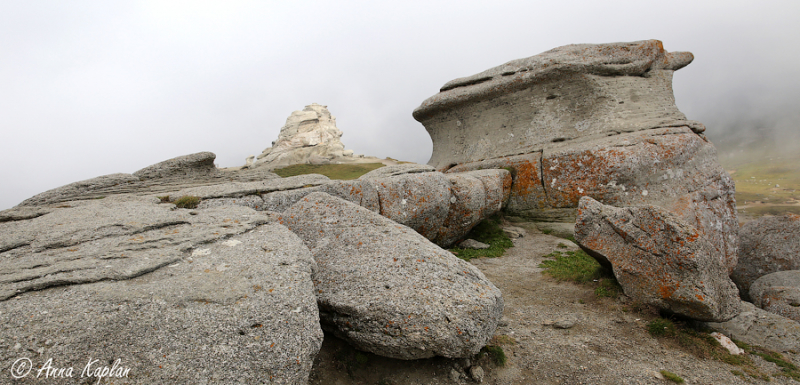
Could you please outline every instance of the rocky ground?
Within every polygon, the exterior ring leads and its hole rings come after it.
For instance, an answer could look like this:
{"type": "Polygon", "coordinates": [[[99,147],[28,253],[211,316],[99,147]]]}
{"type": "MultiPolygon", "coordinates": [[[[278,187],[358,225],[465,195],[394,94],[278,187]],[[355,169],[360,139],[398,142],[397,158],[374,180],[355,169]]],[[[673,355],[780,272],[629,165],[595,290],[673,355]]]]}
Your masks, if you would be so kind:
{"type": "MultiPolygon", "coordinates": [[[[502,292],[505,302],[504,318],[496,333],[495,342],[501,344],[507,359],[505,366],[498,366],[486,355],[467,360],[456,360],[440,358],[410,361],[393,360],[358,351],[327,333],[311,374],[310,384],[376,384],[387,385],[416,384],[462,384],[477,383],[482,373],[482,384],[673,384],[659,373],[663,370],[679,375],[688,384],[743,384],[764,383],[768,380],[733,374],[743,369],[711,358],[699,358],[673,340],[651,337],[646,328],[647,322],[657,316],[650,311],[637,309],[623,296],[617,299],[597,298],[592,286],[558,281],[543,274],[539,264],[553,251],[578,250],[577,246],[568,240],[541,233],[534,223],[515,223],[528,231],[528,236],[514,240],[515,247],[508,250],[503,257],[492,259],[484,258],[471,260],[502,292]],[[561,324],[572,327],[564,329],[554,327],[561,324]]],[[[780,370],[776,365],[754,355],[749,355],[758,371],[769,375],[770,384],[790,384],[796,381],[777,374],[780,370]]],[[[784,356],[798,364],[800,356],[787,352],[784,356]]]]}

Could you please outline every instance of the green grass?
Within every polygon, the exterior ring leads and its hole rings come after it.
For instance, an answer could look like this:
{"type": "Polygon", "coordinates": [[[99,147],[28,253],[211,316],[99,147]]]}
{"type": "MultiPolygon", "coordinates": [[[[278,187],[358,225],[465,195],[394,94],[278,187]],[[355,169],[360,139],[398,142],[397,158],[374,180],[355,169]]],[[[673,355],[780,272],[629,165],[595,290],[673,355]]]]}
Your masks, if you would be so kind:
{"type": "Polygon", "coordinates": [[[468,261],[471,259],[484,257],[493,258],[502,256],[506,249],[513,247],[513,243],[500,227],[500,223],[502,219],[498,214],[483,221],[474,227],[465,237],[465,239],[473,239],[490,245],[489,249],[481,250],[454,248],[449,250],[459,258],[468,261]]]}
{"type": "Polygon", "coordinates": [[[286,177],[309,174],[319,174],[324,175],[331,179],[342,180],[350,180],[355,179],[371,171],[384,166],[382,163],[362,163],[358,164],[334,164],[320,165],[300,164],[292,165],[284,168],[273,170],[276,174],[282,177],[286,177]]]}
{"type": "Polygon", "coordinates": [[[675,336],[676,332],[676,328],[673,322],[667,319],[661,318],[657,318],[650,321],[647,325],[647,329],[650,335],[656,337],[675,336]]]}
{"type": "Polygon", "coordinates": [[[583,284],[589,284],[595,286],[594,292],[596,297],[605,298],[617,298],[622,291],[621,287],[616,280],[611,272],[604,268],[594,259],[581,250],[575,251],[555,251],[544,257],[554,259],[544,261],[538,266],[544,269],[543,273],[548,275],[560,281],[570,281],[583,284]]]}
{"type": "Polygon", "coordinates": [[[663,377],[668,380],[677,383],[684,383],[684,381],[682,378],[675,374],[665,370],[661,370],[660,372],[663,377]]]}
{"type": "Polygon", "coordinates": [[[571,281],[581,283],[592,282],[604,277],[604,270],[596,260],[588,255],[582,250],[570,251],[563,252],[559,251],[555,251],[545,256],[545,258],[555,258],[552,260],[545,260],[538,266],[544,269],[544,273],[560,281],[571,281]]]}
{"type": "Polygon", "coordinates": [[[193,196],[183,196],[175,201],[174,203],[178,208],[193,209],[197,207],[201,200],[199,197],[193,196]]]}
{"type": "Polygon", "coordinates": [[[487,354],[492,362],[496,365],[503,368],[507,362],[507,358],[502,348],[503,347],[492,345],[488,345],[481,349],[481,351],[487,354]]]}

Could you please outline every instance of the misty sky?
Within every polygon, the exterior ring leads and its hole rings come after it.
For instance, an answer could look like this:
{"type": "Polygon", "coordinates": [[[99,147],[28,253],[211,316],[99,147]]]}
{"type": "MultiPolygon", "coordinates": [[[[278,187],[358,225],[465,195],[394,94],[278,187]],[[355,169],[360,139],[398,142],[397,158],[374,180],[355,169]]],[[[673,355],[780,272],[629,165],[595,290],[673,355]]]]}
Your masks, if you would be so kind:
{"type": "Polygon", "coordinates": [[[675,74],[674,88],[678,106],[690,119],[705,122],[712,138],[730,125],[773,124],[796,133],[800,98],[800,1],[582,1],[404,2],[220,1],[78,1],[0,0],[0,209],[8,208],[37,193],[76,181],[118,172],[128,173],[169,158],[201,151],[213,151],[220,167],[243,165],[247,156],[260,154],[273,141],[290,113],[314,102],[327,105],[344,134],[342,142],[357,153],[427,163],[432,144],[423,126],[412,118],[411,111],[449,80],[473,74],[514,59],[531,56],[561,45],[659,39],[669,51],[693,51],[696,61],[675,74]]]}

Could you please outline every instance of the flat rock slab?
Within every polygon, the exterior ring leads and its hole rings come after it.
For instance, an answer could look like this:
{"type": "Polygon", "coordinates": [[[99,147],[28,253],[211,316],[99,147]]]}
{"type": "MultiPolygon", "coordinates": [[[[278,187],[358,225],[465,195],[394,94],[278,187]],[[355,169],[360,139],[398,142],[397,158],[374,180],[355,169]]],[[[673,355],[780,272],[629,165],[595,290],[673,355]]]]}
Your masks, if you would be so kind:
{"type": "Polygon", "coordinates": [[[726,268],[711,244],[703,238],[698,230],[666,210],[653,206],[619,208],[602,204],[588,197],[583,197],[580,202],[574,237],[581,247],[603,264],[610,264],[617,279],[626,294],[636,300],[679,314],[702,321],[727,321],[738,314],[739,297],[735,286],[728,277],[726,268]]]}
{"type": "MultiPolygon", "coordinates": [[[[299,238],[279,224],[266,224],[246,233],[204,245],[180,256],[174,263],[133,279],[57,287],[40,291],[24,293],[0,303],[0,344],[8,347],[0,350],[0,360],[4,368],[10,368],[17,358],[28,357],[35,367],[26,379],[14,383],[38,383],[51,380],[55,383],[98,382],[97,378],[80,374],[91,361],[90,370],[111,366],[118,359],[118,367],[129,369],[126,377],[104,379],[98,383],[151,384],[254,384],[259,383],[302,384],[307,382],[312,363],[321,345],[322,337],[311,277],[314,262],[308,250],[299,238]],[[74,367],[73,378],[66,380],[36,378],[37,370],[49,358],[53,367],[74,367]]],[[[0,383],[12,383],[10,370],[3,370],[0,374],[0,383]]],[[[156,256],[161,249],[153,249],[149,253],[156,256]]]]}
{"type": "Polygon", "coordinates": [[[761,309],[748,302],[741,301],[739,314],[731,320],[719,323],[709,322],[707,326],[735,339],[750,344],[764,347],[771,350],[782,352],[800,350],[800,323],[773,313],[761,309]]]}
{"type": "Polygon", "coordinates": [[[4,234],[0,242],[0,300],[28,291],[69,284],[128,279],[150,272],[180,260],[186,251],[198,245],[250,230],[269,221],[268,217],[246,207],[221,208],[199,211],[176,209],[172,204],[159,204],[159,199],[121,195],[98,200],[72,202],[50,213],[30,220],[0,223],[0,233],[4,234]]]}
{"type": "Polygon", "coordinates": [[[354,204],[317,192],[308,195],[282,214],[282,221],[305,241],[315,258],[319,268],[313,276],[323,327],[360,349],[391,358],[412,359],[440,356],[453,358],[470,356],[477,353],[491,338],[503,311],[502,294],[477,268],[433,244],[409,228],[354,204]]]}
{"type": "Polygon", "coordinates": [[[176,157],[147,167],[133,173],[134,176],[143,180],[165,178],[188,178],[216,174],[220,171],[215,167],[214,162],[216,155],[211,152],[201,152],[193,154],[176,157]]]}
{"type": "Polygon", "coordinates": [[[434,167],[428,165],[424,165],[413,163],[404,163],[395,165],[381,167],[366,173],[358,178],[363,180],[368,179],[389,177],[392,176],[396,176],[404,174],[427,172],[431,172],[436,171],[434,167]]]}
{"type": "Polygon", "coordinates": [[[325,176],[317,174],[309,174],[297,176],[263,181],[249,182],[235,182],[183,189],[174,193],[170,194],[170,199],[176,199],[185,196],[196,196],[202,199],[229,198],[238,198],[250,195],[260,195],[275,191],[281,191],[297,189],[322,185],[330,182],[329,178],[325,176]]]}
{"type": "Polygon", "coordinates": [[[731,275],[731,277],[738,287],[743,299],[749,299],[750,285],[760,277],[774,272],[788,270],[800,270],[800,216],[792,214],[786,214],[781,216],[765,217],[745,223],[739,231],[740,243],[740,251],[737,264],[731,275]]]}
{"type": "Polygon", "coordinates": [[[757,279],[750,287],[750,297],[755,305],[765,310],[791,319],[800,322],[800,270],[788,270],[771,273],[763,276],[757,279]]]}

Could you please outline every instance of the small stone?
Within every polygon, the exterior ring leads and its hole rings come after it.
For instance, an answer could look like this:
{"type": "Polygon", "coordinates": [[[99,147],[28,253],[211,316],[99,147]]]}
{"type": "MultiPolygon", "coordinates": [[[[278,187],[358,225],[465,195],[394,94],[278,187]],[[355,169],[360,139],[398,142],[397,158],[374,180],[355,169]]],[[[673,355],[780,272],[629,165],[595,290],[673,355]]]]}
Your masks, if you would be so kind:
{"type": "Polygon", "coordinates": [[[469,371],[470,373],[471,378],[475,381],[481,384],[484,378],[484,371],[481,366],[476,365],[476,366],[471,367],[469,371]]]}
{"type": "Polygon", "coordinates": [[[553,324],[553,327],[559,329],[569,329],[573,327],[575,325],[576,321],[572,319],[563,319],[558,321],[553,324]]]}
{"type": "Polygon", "coordinates": [[[451,369],[449,376],[451,380],[452,381],[457,383],[460,382],[462,374],[458,371],[455,369],[451,369]]]}
{"type": "Polygon", "coordinates": [[[714,332],[710,335],[719,342],[721,346],[725,348],[733,355],[740,355],[745,353],[745,351],[737,346],[731,339],[724,335],[718,332],[714,332]]]}
{"type": "Polygon", "coordinates": [[[550,320],[544,320],[542,323],[542,325],[547,326],[552,326],[555,322],[556,321],[550,320]]]}
{"type": "Polygon", "coordinates": [[[22,346],[19,342],[14,345],[14,349],[15,351],[19,351],[21,348],[22,346]]]}
{"type": "Polygon", "coordinates": [[[509,319],[506,317],[502,317],[498,324],[499,327],[505,327],[509,325],[509,319]]]}
{"type": "Polygon", "coordinates": [[[472,239],[468,239],[466,240],[461,242],[459,245],[460,248],[469,249],[481,249],[479,250],[487,249],[491,246],[489,245],[472,239]]]}

